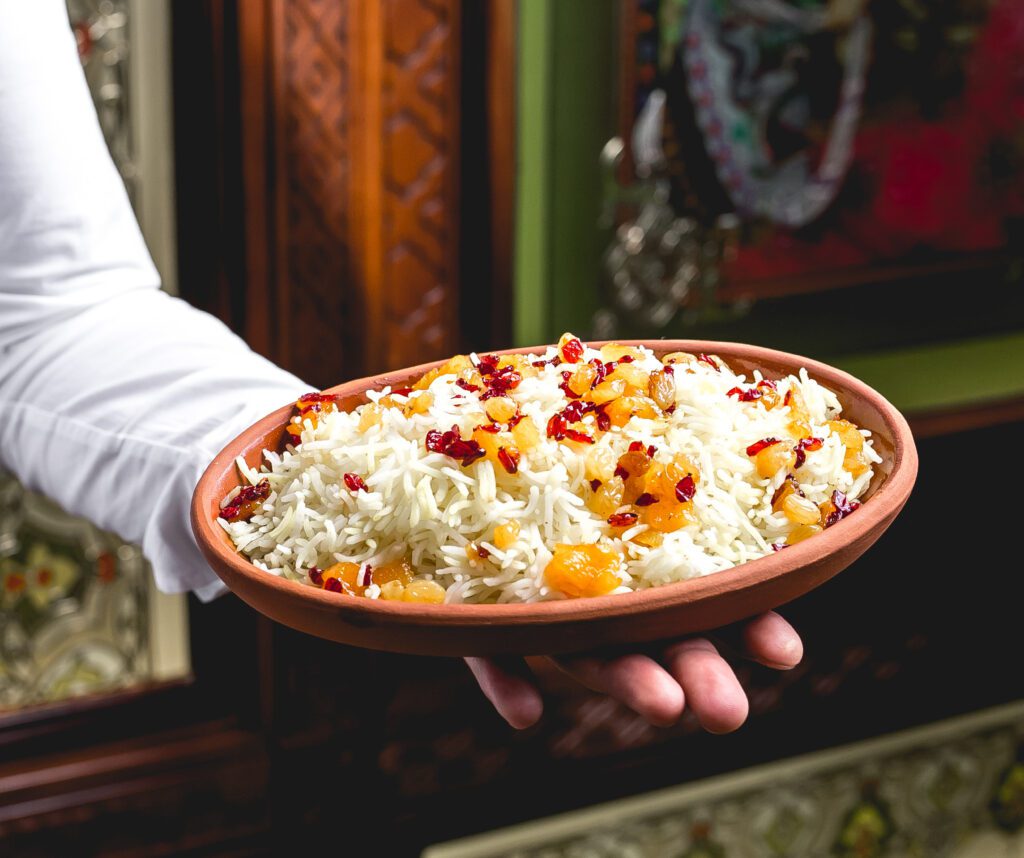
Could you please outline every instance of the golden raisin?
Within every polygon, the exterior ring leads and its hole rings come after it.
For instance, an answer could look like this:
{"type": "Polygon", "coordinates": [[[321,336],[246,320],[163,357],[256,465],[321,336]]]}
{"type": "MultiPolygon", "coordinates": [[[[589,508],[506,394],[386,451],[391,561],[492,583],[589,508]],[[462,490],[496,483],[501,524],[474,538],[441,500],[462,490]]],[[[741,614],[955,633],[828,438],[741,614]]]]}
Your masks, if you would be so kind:
{"type": "Polygon", "coordinates": [[[536,425],[530,417],[524,417],[512,428],[511,433],[517,446],[523,451],[527,451],[537,446],[540,442],[541,438],[536,425]]]}
{"type": "Polygon", "coordinates": [[[521,374],[525,371],[532,368],[531,361],[526,355],[520,354],[514,354],[510,355],[505,355],[500,358],[498,362],[498,370],[510,367],[514,369],[521,374]]]}
{"type": "Polygon", "coordinates": [[[380,599],[396,601],[402,600],[405,587],[399,580],[392,580],[386,582],[381,585],[380,599]]]}
{"type": "Polygon", "coordinates": [[[600,596],[608,593],[620,586],[621,580],[616,573],[621,564],[621,556],[614,549],[596,544],[576,545],[557,544],[553,556],[545,570],[546,582],[554,589],[574,598],[600,596]]]}
{"type": "Polygon", "coordinates": [[[763,449],[755,457],[755,465],[758,475],[763,478],[771,478],[781,469],[790,470],[795,466],[796,456],[792,448],[784,442],[779,442],[763,449]]]}
{"type": "Polygon", "coordinates": [[[666,365],[691,364],[696,362],[696,357],[692,354],[684,352],[675,352],[664,355],[661,362],[666,365]]]}
{"type": "Polygon", "coordinates": [[[499,437],[499,434],[490,432],[480,427],[476,427],[472,434],[472,440],[476,442],[484,452],[487,459],[496,465],[500,462],[498,455],[500,449],[503,444],[499,437]]]}
{"type": "Polygon", "coordinates": [[[518,448],[512,444],[503,444],[498,451],[497,458],[505,473],[514,474],[518,472],[522,456],[518,448]]]}
{"type": "Polygon", "coordinates": [[[639,394],[646,395],[648,391],[649,373],[635,363],[624,363],[616,366],[611,376],[625,381],[627,385],[626,395],[639,394]]]}
{"type": "Polygon", "coordinates": [[[411,394],[403,409],[404,415],[408,417],[417,414],[423,414],[428,412],[434,401],[433,394],[425,391],[415,394],[411,394]]]}
{"type": "Polygon", "coordinates": [[[620,378],[611,377],[607,378],[593,389],[589,398],[597,405],[601,405],[619,398],[625,394],[627,385],[625,380],[620,378]]]}
{"type": "Polygon", "coordinates": [[[662,533],[674,532],[696,521],[688,504],[680,504],[673,496],[671,499],[660,500],[644,509],[643,521],[650,526],[652,530],[662,533]]]}
{"type": "Polygon", "coordinates": [[[768,387],[764,387],[759,401],[766,410],[772,410],[781,403],[782,398],[777,391],[768,387]]]}
{"type": "Polygon", "coordinates": [[[793,386],[786,395],[785,399],[790,409],[790,417],[791,421],[804,421],[809,422],[810,416],[805,404],[802,394],[798,387],[793,386]]]}
{"type": "Polygon", "coordinates": [[[612,477],[610,480],[603,482],[589,498],[587,504],[589,509],[605,520],[623,505],[624,483],[619,477],[612,477]]]}
{"type": "Polygon", "coordinates": [[[787,519],[794,523],[803,525],[818,524],[820,516],[819,510],[816,504],[797,493],[793,492],[787,495],[779,506],[787,519]]]}
{"type": "Polygon", "coordinates": [[[846,447],[848,451],[859,451],[863,449],[864,443],[864,438],[854,424],[844,419],[828,421],[829,430],[839,435],[841,443],[846,447]]]}
{"type": "Polygon", "coordinates": [[[772,508],[774,512],[778,512],[782,509],[782,505],[787,498],[794,493],[799,494],[799,490],[793,479],[786,479],[776,491],[772,501],[772,508]]]}
{"type": "Polygon", "coordinates": [[[809,420],[800,419],[790,420],[787,426],[787,430],[790,435],[797,439],[802,439],[811,437],[812,433],[812,428],[809,420]]]}
{"type": "Polygon", "coordinates": [[[619,467],[625,469],[629,477],[634,477],[641,476],[647,473],[651,466],[653,460],[645,448],[636,450],[629,450],[620,456],[617,463],[619,467]]]}
{"type": "Polygon", "coordinates": [[[633,396],[625,396],[608,403],[605,412],[609,418],[612,425],[618,427],[625,426],[633,416],[648,419],[656,419],[658,414],[653,402],[645,397],[633,396]]]}
{"type": "Polygon", "coordinates": [[[697,464],[688,456],[684,454],[676,454],[670,462],[665,464],[660,471],[660,476],[662,483],[661,489],[663,494],[669,494],[680,480],[687,476],[691,476],[697,485],[700,481],[700,473],[697,464]]]}
{"type": "Polygon", "coordinates": [[[402,559],[378,566],[374,566],[372,570],[372,581],[383,588],[384,584],[394,581],[406,586],[413,578],[414,572],[408,561],[402,559]]]}
{"type": "Polygon", "coordinates": [[[656,548],[662,545],[664,540],[663,533],[650,529],[633,536],[631,541],[649,548],[656,548]]]}
{"type": "Polygon", "coordinates": [[[308,420],[314,429],[318,426],[320,417],[337,410],[337,404],[332,400],[322,400],[318,398],[320,394],[311,394],[311,398],[300,397],[296,402],[295,406],[299,412],[292,420],[287,429],[297,443],[303,427],[303,421],[308,420]],[[296,426],[297,432],[291,429],[292,424],[296,426]]]}
{"type": "Polygon", "coordinates": [[[603,482],[609,480],[613,477],[618,462],[614,453],[609,447],[602,444],[591,445],[586,453],[584,462],[585,466],[585,478],[589,481],[596,479],[603,482]]]}
{"type": "Polygon", "coordinates": [[[440,366],[429,371],[423,376],[412,386],[414,390],[422,390],[427,388],[437,378],[443,375],[457,375],[464,370],[472,368],[472,363],[467,355],[456,355],[440,366]]]}
{"type": "Polygon", "coordinates": [[[508,549],[516,540],[519,536],[521,529],[520,524],[515,520],[509,520],[503,524],[496,526],[493,538],[493,543],[498,549],[503,551],[508,549]]]}
{"type": "Polygon", "coordinates": [[[431,604],[439,604],[443,602],[445,597],[445,589],[435,581],[421,580],[414,580],[405,586],[402,596],[402,601],[431,604]]]}
{"type": "Polygon", "coordinates": [[[788,535],[786,539],[786,544],[791,545],[795,544],[817,534],[822,532],[822,526],[815,524],[802,524],[794,528],[788,535]]]}
{"type": "Polygon", "coordinates": [[[848,449],[844,457],[843,467],[856,478],[870,470],[870,464],[863,451],[853,451],[848,449]]]}
{"type": "Polygon", "coordinates": [[[516,371],[520,374],[522,378],[530,378],[538,376],[540,374],[540,370],[538,367],[534,367],[524,356],[517,356],[524,358],[525,366],[519,366],[516,371]]]}
{"type": "Polygon", "coordinates": [[[650,374],[648,385],[648,395],[663,411],[675,406],[676,384],[672,374],[662,371],[656,371],[650,374]]]}
{"type": "Polygon", "coordinates": [[[336,578],[340,580],[344,586],[342,592],[347,592],[357,595],[362,595],[365,589],[357,585],[358,575],[361,567],[357,564],[352,562],[339,562],[324,570],[322,574],[324,580],[331,578],[336,578]]]}
{"type": "Polygon", "coordinates": [[[568,386],[571,391],[578,396],[582,396],[590,390],[592,385],[597,378],[597,369],[588,363],[583,364],[579,364],[573,372],[568,380],[568,386]]]}
{"type": "Polygon", "coordinates": [[[471,367],[468,369],[464,370],[459,373],[459,378],[466,384],[473,388],[479,389],[483,387],[483,381],[479,371],[471,367]]]}
{"type": "Polygon", "coordinates": [[[494,423],[508,423],[515,415],[518,409],[516,403],[510,398],[506,396],[498,396],[485,401],[484,408],[487,415],[494,423]]]}
{"type": "Polygon", "coordinates": [[[292,417],[290,422],[286,425],[285,430],[288,436],[287,440],[293,444],[298,445],[301,441],[301,435],[304,428],[299,417],[292,417]]]}
{"type": "Polygon", "coordinates": [[[443,374],[441,367],[437,367],[422,375],[412,386],[412,390],[423,390],[429,387],[431,383],[443,374]]]}
{"type": "Polygon", "coordinates": [[[371,403],[363,406],[358,426],[359,432],[365,432],[372,427],[380,424],[381,420],[381,408],[375,404],[371,403]]]}
{"type": "Polygon", "coordinates": [[[636,360],[643,359],[643,354],[638,348],[617,343],[608,343],[601,347],[600,352],[602,360],[606,362],[613,362],[618,360],[623,357],[630,357],[636,360]]]}
{"type": "Polygon", "coordinates": [[[829,518],[837,509],[830,499],[828,499],[819,504],[819,524],[823,529],[829,518]]]}
{"type": "Polygon", "coordinates": [[[646,491],[646,476],[651,467],[652,459],[645,450],[630,450],[618,458],[619,475],[623,477],[625,485],[624,485],[623,503],[633,503],[640,495],[646,491]]]}

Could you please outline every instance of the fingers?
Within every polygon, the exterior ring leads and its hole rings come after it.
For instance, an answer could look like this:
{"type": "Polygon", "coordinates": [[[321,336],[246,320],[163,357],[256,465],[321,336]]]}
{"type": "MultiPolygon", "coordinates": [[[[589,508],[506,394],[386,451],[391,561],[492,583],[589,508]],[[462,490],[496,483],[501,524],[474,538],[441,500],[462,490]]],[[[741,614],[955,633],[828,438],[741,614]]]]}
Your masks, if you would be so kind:
{"type": "Polygon", "coordinates": [[[521,659],[502,661],[472,657],[464,659],[484,694],[500,715],[515,729],[525,729],[532,726],[540,719],[543,709],[543,702],[537,687],[523,674],[525,666],[521,659]]]}
{"type": "Polygon", "coordinates": [[[594,657],[552,660],[559,668],[591,690],[608,695],[620,701],[656,726],[672,726],[684,712],[685,696],[678,682],[657,662],[645,655],[633,654],[606,660],[594,657]]]}
{"type": "Polygon", "coordinates": [[[712,733],[726,733],[738,729],[745,721],[750,707],[744,692],[731,668],[710,641],[698,638],[680,642],[669,647],[665,654],[665,661],[669,671],[684,691],[688,705],[704,729],[712,733]]]}
{"type": "MultiPolygon", "coordinates": [[[[747,698],[732,669],[709,640],[698,638],[672,644],[664,654],[665,668],[646,655],[632,654],[606,659],[591,656],[551,661],[590,690],[614,697],[656,726],[672,726],[688,704],[703,727],[711,733],[732,732],[744,723],[749,709],[747,698]]],[[[520,659],[498,661],[493,659],[467,658],[467,663],[485,695],[504,719],[515,729],[524,729],[534,725],[541,717],[543,705],[540,693],[520,659]]],[[[803,646],[799,636],[790,624],[775,612],[769,612],[747,623],[739,632],[747,655],[759,663],[777,669],[792,669],[803,658],[803,646]]]]}
{"type": "Polygon", "coordinates": [[[799,664],[803,656],[803,644],[795,629],[783,618],[775,612],[769,612],[758,617],[746,624],[742,632],[744,646],[749,656],[759,663],[772,668],[786,670],[791,669],[799,664]]]}

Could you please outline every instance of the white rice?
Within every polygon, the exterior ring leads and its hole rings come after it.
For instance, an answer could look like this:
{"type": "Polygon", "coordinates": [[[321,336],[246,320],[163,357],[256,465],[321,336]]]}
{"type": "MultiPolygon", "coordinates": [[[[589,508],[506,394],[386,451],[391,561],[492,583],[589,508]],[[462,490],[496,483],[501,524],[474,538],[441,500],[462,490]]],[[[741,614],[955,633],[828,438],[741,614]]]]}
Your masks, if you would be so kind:
{"type": "MultiPolygon", "coordinates": [[[[382,408],[380,422],[364,433],[358,429],[361,410],[324,414],[315,428],[307,420],[299,445],[279,454],[268,451],[259,473],[239,462],[240,473],[251,485],[268,478],[272,493],[250,521],[220,521],[240,551],[266,572],[307,581],[306,571],[314,565],[325,568],[342,561],[375,565],[405,557],[422,576],[444,586],[446,603],[532,602],[566,597],[546,585],[544,572],[556,544],[602,543],[614,546],[623,557],[617,594],[710,574],[768,554],[795,526],[771,508],[771,497],[786,476],[783,470],[770,479],[759,478],[746,447],[766,437],[788,438],[789,406],[770,409],[726,395],[730,389],[759,381],[699,362],[675,369],[676,410],[654,421],[635,417],[622,428],[600,433],[600,442],[621,456],[632,440],[656,445],[659,462],[683,452],[699,463],[700,478],[692,505],[699,523],[665,535],[661,546],[650,548],[628,541],[647,528],[643,523],[615,535],[606,521],[588,509],[583,452],[545,437],[535,449],[525,453],[515,476],[481,458],[464,469],[452,458],[425,449],[426,432],[458,425],[465,439],[485,417],[479,397],[454,385],[455,375],[440,376],[428,387],[434,399],[428,413],[406,417],[400,408],[382,408]],[[520,525],[519,537],[503,552],[491,542],[496,526],[512,520],[520,525]],[[351,492],[342,481],[345,473],[361,474],[369,491],[351,492]],[[491,552],[488,558],[470,561],[465,550],[470,542],[491,552]]],[[[837,490],[856,500],[871,481],[872,470],[855,478],[843,468],[845,448],[825,424],[842,412],[836,396],[801,372],[777,381],[779,395],[798,388],[810,413],[813,435],[825,441],[795,473],[801,491],[815,504],[823,503],[837,490]]],[[[525,378],[511,396],[543,434],[549,418],[566,406],[560,367],[546,365],[537,377],[525,378]]],[[[653,372],[663,364],[647,350],[634,365],[653,372]]],[[[871,445],[870,433],[862,430],[868,461],[881,462],[871,445]]],[[[364,595],[376,599],[381,589],[372,585],[364,595]]],[[[530,359],[553,358],[554,348],[530,359]]],[[[374,402],[391,390],[368,393],[374,402]]],[[[587,348],[583,361],[601,356],[587,348]]]]}

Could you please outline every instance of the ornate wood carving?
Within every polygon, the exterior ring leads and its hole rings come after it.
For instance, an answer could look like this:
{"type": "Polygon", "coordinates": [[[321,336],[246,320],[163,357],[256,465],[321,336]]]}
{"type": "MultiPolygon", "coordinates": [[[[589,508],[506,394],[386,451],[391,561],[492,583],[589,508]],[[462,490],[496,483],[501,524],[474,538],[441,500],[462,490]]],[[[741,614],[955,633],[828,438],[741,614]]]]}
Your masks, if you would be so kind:
{"type": "Polygon", "coordinates": [[[451,352],[457,343],[459,15],[456,0],[346,0],[265,0],[264,4],[239,4],[243,162],[249,298],[265,305],[247,313],[246,333],[251,343],[313,383],[324,385],[359,374],[419,362],[451,352]]]}
{"type": "Polygon", "coordinates": [[[353,185],[353,210],[360,217],[360,255],[365,261],[359,280],[366,300],[368,335],[365,352],[369,369],[408,365],[450,352],[456,344],[457,189],[459,148],[458,85],[459,25],[458,4],[452,0],[388,0],[354,4],[358,9],[359,42],[363,49],[360,72],[365,124],[362,133],[364,168],[353,185]]]}
{"type": "Polygon", "coordinates": [[[352,105],[350,88],[348,30],[351,4],[310,0],[274,3],[274,38],[277,42],[270,84],[275,97],[274,112],[276,211],[271,227],[275,232],[278,336],[284,348],[281,355],[286,364],[320,384],[340,377],[354,360],[358,339],[347,338],[341,332],[360,329],[352,296],[357,292],[351,278],[348,193],[352,159],[350,144],[352,105]]]}

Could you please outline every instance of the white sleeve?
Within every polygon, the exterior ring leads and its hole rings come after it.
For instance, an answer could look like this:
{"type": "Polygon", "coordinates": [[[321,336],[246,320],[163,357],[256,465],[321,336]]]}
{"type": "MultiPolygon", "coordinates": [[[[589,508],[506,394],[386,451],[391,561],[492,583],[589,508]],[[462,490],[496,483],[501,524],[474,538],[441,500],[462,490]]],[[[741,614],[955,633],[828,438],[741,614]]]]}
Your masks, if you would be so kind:
{"type": "Polygon", "coordinates": [[[159,279],[146,249],[119,175],[109,157],[84,79],[63,0],[33,0],[27,3],[4,3],[0,34],[0,465],[65,508],[140,545],[152,563],[159,588],[169,592],[192,590],[207,599],[222,589],[196,548],[188,521],[190,496],[204,467],[226,442],[257,418],[295,398],[309,387],[259,356],[217,320],[159,291],[159,279]]]}

